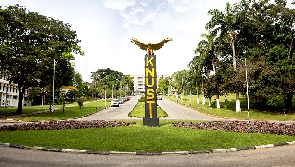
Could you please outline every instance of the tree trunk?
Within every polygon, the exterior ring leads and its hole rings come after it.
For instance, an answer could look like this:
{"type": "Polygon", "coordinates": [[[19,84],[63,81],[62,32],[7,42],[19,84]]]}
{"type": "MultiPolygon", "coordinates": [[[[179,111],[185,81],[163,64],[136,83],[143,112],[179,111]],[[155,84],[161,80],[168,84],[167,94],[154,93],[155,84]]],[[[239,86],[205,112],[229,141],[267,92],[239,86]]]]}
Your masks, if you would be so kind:
{"type": "Polygon", "coordinates": [[[292,109],[292,100],[294,93],[288,93],[286,97],[284,99],[285,108],[292,109]]]}
{"type": "Polygon", "coordinates": [[[63,100],[63,112],[64,114],[65,106],[65,102],[63,100]]]}
{"type": "Polygon", "coordinates": [[[291,33],[291,41],[289,46],[289,50],[288,59],[290,59],[292,57],[293,53],[293,33],[291,33]]]}
{"type": "Polygon", "coordinates": [[[216,108],[220,108],[219,96],[219,92],[217,92],[216,97],[216,108]]]}
{"type": "Polygon", "coordinates": [[[220,92],[219,91],[218,87],[218,83],[215,84],[216,98],[216,108],[220,108],[219,97],[220,92]]]}
{"type": "MultiPolygon", "coordinates": [[[[233,55],[233,65],[234,71],[236,75],[236,79],[237,77],[236,62],[235,47],[235,43],[234,45],[235,41],[233,35],[231,38],[231,43],[233,55]]],[[[236,112],[240,112],[241,110],[240,106],[239,93],[237,82],[236,80],[235,91],[236,89],[236,112]]]]}
{"type": "Polygon", "coordinates": [[[23,88],[19,88],[19,92],[18,107],[16,113],[20,115],[21,113],[22,115],[22,108],[23,104],[22,103],[24,92],[25,89],[23,88]]]}
{"type": "Polygon", "coordinates": [[[202,103],[204,106],[205,102],[204,89],[204,85],[203,76],[202,77],[202,103]]]}
{"type": "Polygon", "coordinates": [[[235,43],[234,38],[235,37],[231,37],[231,43],[233,55],[233,66],[235,73],[236,71],[236,61],[235,48],[234,41],[235,43]]]}
{"type": "Polygon", "coordinates": [[[209,104],[207,105],[211,106],[211,97],[207,99],[209,99],[209,104]]]}
{"type": "Polygon", "coordinates": [[[236,93],[236,112],[240,112],[241,110],[239,96],[239,89],[238,85],[235,85],[236,93]]]}
{"type": "Polygon", "coordinates": [[[198,88],[196,89],[197,93],[197,103],[198,105],[200,101],[199,97],[199,93],[198,88]]]}

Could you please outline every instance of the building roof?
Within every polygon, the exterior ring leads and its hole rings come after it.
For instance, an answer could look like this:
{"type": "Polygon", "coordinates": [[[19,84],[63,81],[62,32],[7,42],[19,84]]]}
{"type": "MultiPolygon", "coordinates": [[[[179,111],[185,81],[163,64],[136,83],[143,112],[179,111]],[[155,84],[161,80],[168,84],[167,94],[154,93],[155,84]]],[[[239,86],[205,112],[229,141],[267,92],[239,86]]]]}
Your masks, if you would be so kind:
{"type": "Polygon", "coordinates": [[[73,86],[61,86],[61,89],[78,89],[73,86]]]}

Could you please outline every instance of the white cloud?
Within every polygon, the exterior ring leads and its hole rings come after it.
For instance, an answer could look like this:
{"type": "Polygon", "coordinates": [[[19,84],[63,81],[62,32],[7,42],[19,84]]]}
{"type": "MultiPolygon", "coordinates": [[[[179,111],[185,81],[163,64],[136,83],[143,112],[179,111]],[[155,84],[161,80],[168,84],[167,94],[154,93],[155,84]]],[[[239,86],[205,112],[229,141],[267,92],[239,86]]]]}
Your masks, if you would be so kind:
{"type": "Polygon", "coordinates": [[[128,7],[132,6],[136,4],[135,0],[121,0],[117,1],[111,0],[104,0],[104,4],[103,2],[104,7],[117,10],[121,11],[127,8],[128,7]]]}
{"type": "MultiPolygon", "coordinates": [[[[191,26],[197,24],[191,24],[193,20],[190,18],[196,18],[196,16],[191,16],[189,11],[195,10],[202,5],[202,0],[168,0],[154,1],[150,1],[132,1],[132,6],[131,4],[125,5],[121,5],[121,7],[114,7],[110,5],[105,5],[105,7],[118,10],[123,19],[124,23],[122,26],[127,29],[131,32],[134,28],[134,27],[138,26],[142,29],[152,29],[155,31],[186,31],[191,32],[194,28],[191,26]]],[[[104,4],[110,2],[110,0],[106,0],[104,4]]],[[[118,4],[113,6],[119,6],[118,4]]],[[[195,23],[198,20],[194,20],[195,23]]],[[[113,3],[116,1],[111,1],[113,3]]]]}
{"type": "Polygon", "coordinates": [[[183,13],[201,6],[202,4],[202,0],[168,0],[168,3],[171,4],[171,5],[176,12],[180,12],[183,13]]]}
{"type": "Polygon", "coordinates": [[[142,6],[147,7],[150,5],[148,3],[144,1],[141,1],[139,2],[142,6]]]}

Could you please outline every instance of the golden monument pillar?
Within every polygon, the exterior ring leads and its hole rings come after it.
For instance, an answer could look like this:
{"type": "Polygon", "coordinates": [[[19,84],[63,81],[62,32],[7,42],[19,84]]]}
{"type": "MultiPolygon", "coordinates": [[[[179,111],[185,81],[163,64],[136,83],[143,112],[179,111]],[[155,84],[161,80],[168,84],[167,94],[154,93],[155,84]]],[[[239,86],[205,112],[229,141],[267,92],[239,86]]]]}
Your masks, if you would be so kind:
{"type": "Polygon", "coordinates": [[[171,38],[167,38],[163,40],[159,43],[153,44],[150,43],[146,44],[142,43],[136,39],[132,37],[131,42],[134,43],[141,48],[140,49],[147,51],[146,55],[145,56],[145,70],[144,74],[145,92],[145,116],[143,119],[143,125],[148,126],[159,126],[159,119],[157,116],[157,81],[156,62],[156,55],[154,55],[153,51],[161,49],[164,44],[168,42],[174,40],[171,38]]]}

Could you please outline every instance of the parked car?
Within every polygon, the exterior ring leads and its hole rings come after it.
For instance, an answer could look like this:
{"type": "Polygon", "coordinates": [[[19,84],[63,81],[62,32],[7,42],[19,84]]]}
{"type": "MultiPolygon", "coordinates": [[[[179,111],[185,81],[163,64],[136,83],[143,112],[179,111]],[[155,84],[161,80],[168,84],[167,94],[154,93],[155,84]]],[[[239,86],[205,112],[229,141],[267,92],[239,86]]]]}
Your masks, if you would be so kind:
{"type": "Polygon", "coordinates": [[[119,99],[112,99],[111,103],[111,107],[119,107],[120,101],[119,103],[119,99]]]}
{"type": "Polygon", "coordinates": [[[158,100],[162,100],[162,96],[159,96],[158,94],[157,99],[158,100]]]}
{"type": "Polygon", "coordinates": [[[120,97],[119,100],[119,104],[123,104],[125,101],[123,100],[125,99],[120,97]]]}

